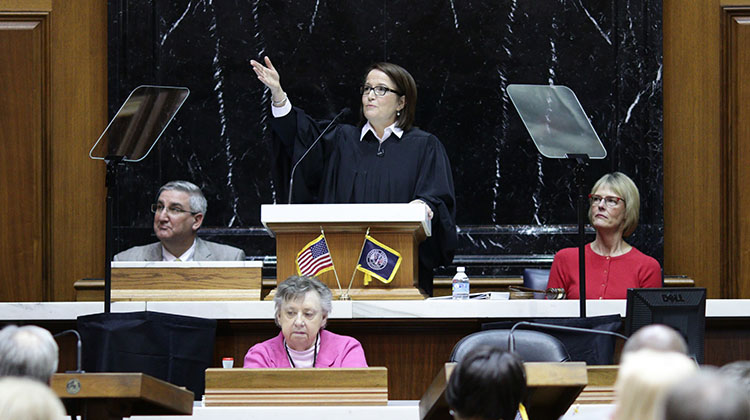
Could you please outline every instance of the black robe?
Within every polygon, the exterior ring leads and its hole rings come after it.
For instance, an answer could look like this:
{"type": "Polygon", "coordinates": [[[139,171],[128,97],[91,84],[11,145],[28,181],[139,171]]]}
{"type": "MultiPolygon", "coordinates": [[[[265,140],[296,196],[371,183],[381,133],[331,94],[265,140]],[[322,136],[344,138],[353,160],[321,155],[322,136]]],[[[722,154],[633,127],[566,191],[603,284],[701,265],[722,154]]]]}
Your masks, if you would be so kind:
{"type": "MultiPolygon", "coordinates": [[[[371,132],[360,141],[361,128],[346,124],[339,124],[331,127],[321,140],[308,154],[295,170],[292,198],[292,203],[406,203],[419,198],[429,205],[434,214],[432,221],[432,236],[419,245],[419,285],[427,294],[432,295],[433,267],[451,264],[457,242],[454,187],[450,163],[442,143],[433,135],[416,128],[405,131],[400,139],[392,134],[381,145],[371,132]]],[[[278,201],[287,201],[291,167],[305,152],[330,121],[315,121],[297,107],[285,116],[271,119],[270,125],[273,131],[274,175],[278,201]]]]}

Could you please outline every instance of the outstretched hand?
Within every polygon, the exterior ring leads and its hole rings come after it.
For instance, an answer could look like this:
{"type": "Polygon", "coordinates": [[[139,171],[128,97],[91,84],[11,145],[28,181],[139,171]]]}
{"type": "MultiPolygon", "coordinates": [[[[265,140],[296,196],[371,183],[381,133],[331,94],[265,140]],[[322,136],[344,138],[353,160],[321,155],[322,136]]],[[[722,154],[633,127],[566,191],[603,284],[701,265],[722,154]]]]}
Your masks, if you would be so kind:
{"type": "Polygon", "coordinates": [[[250,63],[259,80],[270,89],[274,102],[282,102],[286,96],[281,87],[279,72],[276,70],[268,56],[264,56],[265,66],[261,63],[252,59],[250,63]]]}

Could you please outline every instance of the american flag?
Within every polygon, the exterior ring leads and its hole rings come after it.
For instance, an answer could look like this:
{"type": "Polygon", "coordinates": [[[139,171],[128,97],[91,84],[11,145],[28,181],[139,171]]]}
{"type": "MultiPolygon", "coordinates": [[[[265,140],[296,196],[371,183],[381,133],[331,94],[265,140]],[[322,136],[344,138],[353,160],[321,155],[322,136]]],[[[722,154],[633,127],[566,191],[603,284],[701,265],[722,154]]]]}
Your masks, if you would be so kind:
{"type": "Polygon", "coordinates": [[[296,262],[298,274],[307,276],[314,276],[320,273],[331,270],[333,267],[331,256],[324,236],[322,234],[317,238],[309,243],[298,253],[296,262]]]}

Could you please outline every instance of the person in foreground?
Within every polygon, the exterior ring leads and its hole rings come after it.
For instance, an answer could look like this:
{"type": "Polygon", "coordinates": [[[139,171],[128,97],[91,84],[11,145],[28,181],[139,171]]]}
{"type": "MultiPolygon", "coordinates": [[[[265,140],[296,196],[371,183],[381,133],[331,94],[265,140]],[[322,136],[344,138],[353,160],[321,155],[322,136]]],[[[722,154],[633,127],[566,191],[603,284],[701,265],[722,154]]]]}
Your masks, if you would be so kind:
{"type": "MultiPolygon", "coordinates": [[[[589,219],[596,232],[596,239],[585,247],[586,299],[625,299],[629,288],[655,288],[662,287],[661,269],[659,263],[653,258],[644,254],[623,239],[633,233],[638,223],[640,202],[638,189],[630,178],[619,172],[613,172],[602,177],[596,182],[589,195],[589,219]]],[[[549,277],[548,288],[564,288],[568,299],[578,299],[580,295],[579,290],[578,248],[564,248],[555,255],[549,277]]]]}
{"type": "Polygon", "coordinates": [[[483,346],[470,351],[458,364],[450,376],[445,393],[445,397],[452,414],[456,420],[512,420],[518,418],[529,420],[523,403],[527,394],[527,387],[524,367],[522,361],[517,355],[498,348],[483,346]]]}
{"type": "Polygon", "coordinates": [[[689,350],[686,341],[678,331],[666,325],[660,324],[652,324],[641,328],[631,335],[624,344],[622,351],[622,355],[644,349],[649,349],[654,351],[675,352],[687,355],[689,350]]]}
{"type": "Polygon", "coordinates": [[[750,419],[750,398],[747,393],[748,389],[734,378],[712,368],[703,368],[698,373],[675,385],[669,390],[665,398],[663,420],[745,420],[750,419]]]}
{"type": "Polygon", "coordinates": [[[37,326],[29,325],[19,327],[14,325],[8,325],[0,331],[0,377],[24,377],[36,380],[43,383],[48,384],[53,374],[58,370],[58,346],[51,333],[45,329],[37,326]]]}
{"type": "Polygon", "coordinates": [[[245,261],[245,252],[237,248],[204,240],[197,236],[197,231],[201,226],[207,210],[207,202],[201,190],[196,185],[186,181],[171,181],[161,187],[157,195],[157,202],[150,207],[154,215],[154,230],[159,242],[143,246],[137,246],[114,255],[114,261],[245,261]]]}
{"type": "Polygon", "coordinates": [[[425,293],[432,295],[433,267],[451,264],[457,241],[454,186],[450,163],[444,147],[437,137],[414,126],[417,95],[415,79],[403,68],[391,63],[376,63],[368,68],[359,91],[361,98],[360,125],[335,124],[314,148],[313,143],[330,121],[316,121],[307,116],[303,110],[293,106],[281,86],[279,74],[267,56],[264,65],[252,59],[251,64],[259,80],[267,86],[272,96],[270,127],[274,133],[273,146],[273,163],[275,183],[283,197],[287,197],[292,167],[299,162],[294,175],[293,203],[412,203],[425,206],[427,215],[432,221],[432,235],[419,246],[419,284],[425,293]],[[299,160],[310,149],[304,160],[299,160]]]}
{"type": "Polygon", "coordinates": [[[615,391],[615,406],[611,420],[661,420],[665,395],[674,384],[687,380],[698,368],[695,362],[684,354],[670,351],[655,351],[648,349],[644,349],[623,355],[614,387],[615,391]]]}
{"type": "Polygon", "coordinates": [[[328,287],[315,278],[300,276],[291,276],[277,287],[274,299],[275,309],[275,322],[281,329],[280,335],[250,347],[244,359],[244,368],[292,368],[367,367],[364,351],[360,343],[355,338],[334,334],[324,329],[332,306],[332,294],[328,287]]]}
{"type": "Polygon", "coordinates": [[[60,420],[64,418],[65,414],[64,406],[56,394],[47,386],[33,379],[16,377],[0,378],[0,419],[7,420],[60,420]]]}

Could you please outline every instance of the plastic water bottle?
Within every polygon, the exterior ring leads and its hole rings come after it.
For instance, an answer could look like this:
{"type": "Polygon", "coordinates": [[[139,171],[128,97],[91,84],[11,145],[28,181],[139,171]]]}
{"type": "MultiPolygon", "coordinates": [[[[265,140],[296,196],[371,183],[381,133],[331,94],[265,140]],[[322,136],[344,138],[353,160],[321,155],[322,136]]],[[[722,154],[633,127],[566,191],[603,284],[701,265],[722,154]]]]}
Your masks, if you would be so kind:
{"type": "Polygon", "coordinates": [[[453,278],[452,283],[452,299],[457,300],[465,300],[469,299],[470,288],[468,276],[465,273],[465,267],[457,267],[457,272],[453,278]]]}

